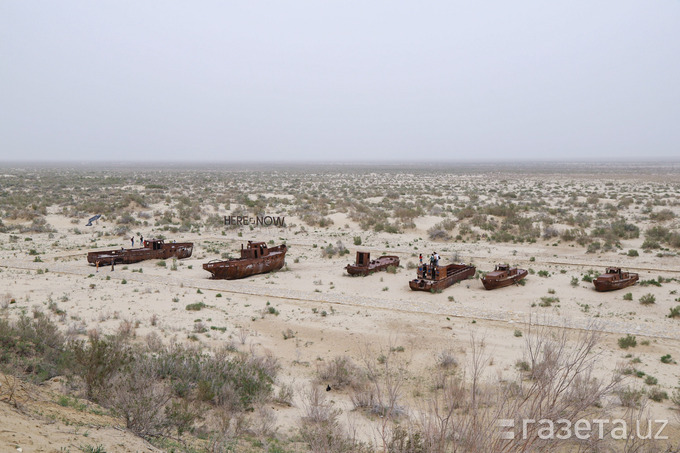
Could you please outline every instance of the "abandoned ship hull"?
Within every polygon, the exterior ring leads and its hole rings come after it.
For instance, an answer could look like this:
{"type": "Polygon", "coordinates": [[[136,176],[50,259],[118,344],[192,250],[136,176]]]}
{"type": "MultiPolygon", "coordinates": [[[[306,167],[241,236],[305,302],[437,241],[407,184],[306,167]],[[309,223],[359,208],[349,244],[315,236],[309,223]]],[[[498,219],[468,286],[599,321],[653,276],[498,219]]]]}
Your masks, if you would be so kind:
{"type": "Polygon", "coordinates": [[[398,267],[400,262],[398,256],[384,256],[372,261],[366,265],[361,266],[349,264],[345,268],[350,275],[368,275],[374,272],[382,271],[386,270],[390,266],[398,267]]]}
{"type": "Polygon", "coordinates": [[[625,288],[634,285],[638,280],[638,274],[632,274],[635,276],[630,276],[627,278],[619,280],[613,282],[611,281],[595,279],[593,282],[595,287],[596,291],[603,292],[617,290],[625,288]]]}
{"type": "Polygon", "coordinates": [[[452,285],[458,281],[473,277],[477,269],[473,266],[459,265],[450,265],[445,268],[447,274],[445,277],[436,280],[420,277],[410,281],[409,285],[412,290],[436,292],[444,289],[452,285]]]}
{"type": "Polygon", "coordinates": [[[516,274],[510,275],[494,279],[492,275],[490,278],[488,273],[486,277],[481,278],[482,283],[486,290],[490,290],[505,287],[510,286],[518,282],[526,277],[528,273],[527,270],[522,269],[518,269],[518,271],[516,274]]]}
{"type": "Polygon", "coordinates": [[[258,258],[239,258],[221,261],[213,261],[203,264],[203,269],[211,273],[211,279],[226,279],[228,280],[239,279],[258,274],[265,273],[280,269],[284,266],[286,250],[285,245],[279,250],[270,249],[269,254],[258,258]]]}
{"type": "Polygon", "coordinates": [[[164,244],[162,248],[154,250],[149,248],[142,248],[88,252],[87,259],[90,264],[104,266],[112,264],[130,264],[151,259],[163,259],[176,258],[180,259],[190,257],[193,250],[193,243],[175,243],[171,244],[164,244]]]}

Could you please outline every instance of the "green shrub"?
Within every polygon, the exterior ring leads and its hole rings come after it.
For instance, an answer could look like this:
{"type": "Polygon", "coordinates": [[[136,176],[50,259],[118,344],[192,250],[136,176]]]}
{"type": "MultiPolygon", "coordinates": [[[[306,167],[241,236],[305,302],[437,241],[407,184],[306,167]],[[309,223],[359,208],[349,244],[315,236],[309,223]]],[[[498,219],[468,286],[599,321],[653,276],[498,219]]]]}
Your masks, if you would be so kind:
{"type": "Polygon", "coordinates": [[[629,334],[625,337],[622,337],[618,339],[618,344],[620,348],[624,349],[628,349],[629,347],[633,347],[637,346],[637,344],[636,337],[629,334]]]}
{"type": "Polygon", "coordinates": [[[673,360],[671,355],[670,354],[666,354],[661,357],[660,361],[665,364],[672,364],[676,363],[675,360],[673,360]]]}
{"type": "Polygon", "coordinates": [[[632,301],[633,300],[633,296],[631,292],[624,294],[623,299],[624,300],[628,301],[632,301]]]}
{"type": "Polygon", "coordinates": [[[202,302],[198,302],[198,303],[189,304],[184,308],[189,311],[199,311],[205,307],[207,305],[202,302]]]}
{"type": "Polygon", "coordinates": [[[357,246],[361,245],[362,244],[362,240],[360,236],[355,236],[353,240],[354,245],[357,246]]]}
{"type": "Polygon", "coordinates": [[[543,296],[545,297],[541,297],[541,301],[538,305],[541,307],[548,307],[552,306],[553,303],[559,302],[560,299],[557,297],[553,297],[543,296]]]}
{"type": "Polygon", "coordinates": [[[634,249],[630,249],[627,254],[630,257],[635,257],[639,256],[639,255],[638,251],[634,249]]]}
{"type": "Polygon", "coordinates": [[[670,308],[670,312],[669,315],[666,316],[669,318],[673,318],[680,317],[680,305],[678,305],[678,306],[670,308]]]}
{"type": "Polygon", "coordinates": [[[656,300],[654,295],[650,293],[649,293],[640,297],[639,302],[644,305],[647,305],[654,304],[656,300]]]}
{"type": "Polygon", "coordinates": [[[87,342],[80,340],[72,343],[75,366],[75,374],[83,379],[85,387],[87,398],[94,401],[104,401],[108,395],[111,381],[116,373],[130,360],[129,351],[123,344],[114,337],[102,338],[95,334],[88,336],[87,342]]]}

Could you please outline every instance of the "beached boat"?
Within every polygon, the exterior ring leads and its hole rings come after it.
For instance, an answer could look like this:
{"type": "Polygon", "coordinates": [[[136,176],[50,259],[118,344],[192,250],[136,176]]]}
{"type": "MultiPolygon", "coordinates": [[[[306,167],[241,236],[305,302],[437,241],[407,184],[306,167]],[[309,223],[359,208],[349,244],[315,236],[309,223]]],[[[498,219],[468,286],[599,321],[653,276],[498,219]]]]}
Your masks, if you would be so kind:
{"type": "Polygon", "coordinates": [[[211,273],[213,279],[238,279],[247,277],[251,275],[265,273],[282,268],[285,262],[285,257],[288,247],[284,244],[274,247],[268,248],[265,242],[258,242],[248,241],[247,248],[241,247],[241,257],[225,260],[214,260],[203,264],[203,269],[211,273]]]}
{"type": "Polygon", "coordinates": [[[463,264],[450,264],[446,266],[436,266],[423,264],[418,267],[416,279],[410,281],[409,285],[412,290],[433,291],[440,291],[450,286],[456,282],[474,276],[476,270],[475,266],[463,264]]]}
{"type": "Polygon", "coordinates": [[[527,270],[509,266],[508,264],[498,264],[492,272],[489,272],[480,278],[486,290],[489,290],[512,285],[518,282],[526,277],[528,273],[527,270]]]}
{"type": "Polygon", "coordinates": [[[151,259],[187,258],[191,256],[193,249],[193,243],[166,243],[160,239],[150,239],[143,242],[143,247],[127,249],[123,248],[119,250],[96,251],[88,253],[87,259],[90,264],[103,266],[113,264],[129,264],[151,259]]]}
{"type": "Polygon", "coordinates": [[[604,274],[602,274],[593,281],[596,291],[608,291],[621,289],[633,285],[638,281],[639,277],[638,273],[624,272],[620,268],[614,267],[609,267],[604,274]]]}
{"type": "Polygon", "coordinates": [[[400,262],[398,256],[383,256],[371,261],[369,252],[361,252],[357,251],[355,264],[348,264],[345,268],[350,275],[368,275],[372,273],[385,270],[390,266],[398,267],[400,262]]]}

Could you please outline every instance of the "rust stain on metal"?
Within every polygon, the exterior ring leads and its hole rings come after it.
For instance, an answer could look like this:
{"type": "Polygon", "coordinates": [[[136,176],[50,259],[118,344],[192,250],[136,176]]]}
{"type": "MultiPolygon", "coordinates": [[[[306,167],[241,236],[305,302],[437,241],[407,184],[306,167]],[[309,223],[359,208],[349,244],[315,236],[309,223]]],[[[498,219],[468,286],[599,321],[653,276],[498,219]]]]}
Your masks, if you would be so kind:
{"type": "Polygon", "coordinates": [[[494,271],[488,273],[480,279],[486,289],[489,290],[509,286],[520,281],[526,277],[528,273],[528,271],[524,269],[520,269],[515,267],[511,267],[507,264],[499,264],[495,266],[494,271]]]}
{"type": "Polygon", "coordinates": [[[355,264],[348,264],[345,268],[350,275],[368,275],[372,273],[385,270],[390,266],[398,267],[401,260],[396,256],[382,256],[374,260],[370,260],[370,252],[361,252],[357,251],[355,264]]]}
{"type": "Polygon", "coordinates": [[[609,267],[604,274],[602,274],[593,281],[596,291],[608,291],[621,289],[635,284],[639,278],[639,273],[623,272],[619,267],[609,267]]]}
{"type": "Polygon", "coordinates": [[[456,282],[474,276],[476,270],[475,266],[463,264],[451,264],[444,266],[431,265],[423,264],[418,267],[416,279],[410,281],[409,285],[412,290],[431,291],[440,291],[450,286],[456,282]]]}
{"type": "Polygon", "coordinates": [[[88,252],[87,259],[90,264],[104,266],[112,264],[129,264],[151,259],[167,259],[173,257],[180,258],[186,258],[191,256],[193,249],[193,243],[165,243],[163,240],[157,239],[144,240],[143,247],[137,248],[115,250],[88,252]]]}
{"type": "Polygon", "coordinates": [[[285,262],[285,257],[288,247],[284,244],[274,247],[268,248],[265,242],[258,242],[248,241],[247,248],[241,247],[241,257],[227,260],[214,260],[203,264],[203,269],[211,273],[213,279],[238,279],[261,273],[265,273],[282,268],[285,262]]]}

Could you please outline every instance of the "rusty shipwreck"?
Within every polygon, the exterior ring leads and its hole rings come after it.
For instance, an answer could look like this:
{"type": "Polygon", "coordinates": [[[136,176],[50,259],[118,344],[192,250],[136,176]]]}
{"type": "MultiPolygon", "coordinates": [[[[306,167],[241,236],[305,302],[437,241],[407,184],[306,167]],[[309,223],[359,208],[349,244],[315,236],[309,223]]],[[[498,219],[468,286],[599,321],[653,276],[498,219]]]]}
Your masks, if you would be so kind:
{"type": "Polygon", "coordinates": [[[193,243],[166,243],[160,239],[151,239],[143,241],[143,247],[126,249],[88,252],[87,259],[90,264],[103,266],[114,264],[129,264],[151,259],[187,258],[191,256],[193,249],[193,243]]]}
{"type": "Polygon", "coordinates": [[[434,292],[440,291],[450,286],[456,282],[474,276],[476,270],[475,266],[463,264],[451,264],[444,266],[422,264],[418,267],[417,274],[417,278],[409,282],[409,286],[413,290],[429,291],[434,292]]]}
{"type": "Polygon", "coordinates": [[[497,264],[494,270],[481,277],[481,280],[486,290],[489,290],[509,286],[518,282],[526,277],[529,272],[525,269],[520,269],[516,267],[511,267],[507,264],[497,264]]]}
{"type": "Polygon", "coordinates": [[[247,247],[241,247],[241,257],[225,260],[214,260],[203,264],[203,269],[211,273],[213,279],[238,279],[247,277],[251,275],[266,273],[271,271],[280,269],[284,266],[287,247],[285,244],[274,247],[267,247],[266,242],[258,242],[248,241],[247,247]]]}
{"type": "Polygon", "coordinates": [[[639,277],[638,273],[624,272],[620,268],[614,267],[609,267],[604,274],[602,274],[596,278],[593,282],[596,290],[601,292],[621,289],[633,285],[638,281],[639,277]]]}
{"type": "Polygon", "coordinates": [[[374,272],[386,270],[390,266],[398,267],[401,260],[396,256],[383,256],[371,261],[369,252],[362,252],[356,251],[356,259],[354,264],[348,264],[345,268],[350,275],[368,275],[374,272]]]}

